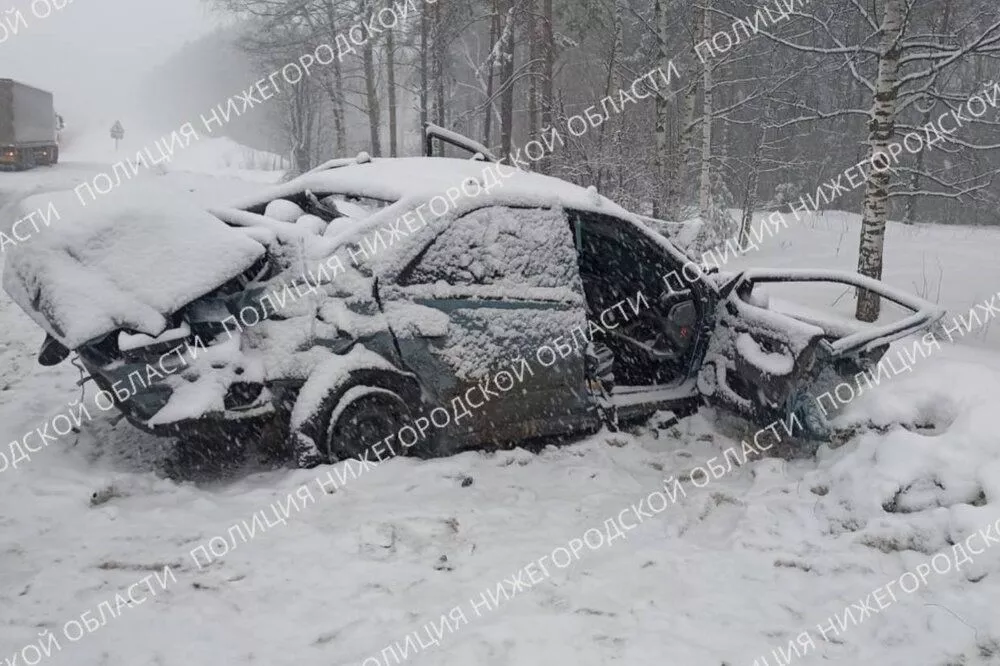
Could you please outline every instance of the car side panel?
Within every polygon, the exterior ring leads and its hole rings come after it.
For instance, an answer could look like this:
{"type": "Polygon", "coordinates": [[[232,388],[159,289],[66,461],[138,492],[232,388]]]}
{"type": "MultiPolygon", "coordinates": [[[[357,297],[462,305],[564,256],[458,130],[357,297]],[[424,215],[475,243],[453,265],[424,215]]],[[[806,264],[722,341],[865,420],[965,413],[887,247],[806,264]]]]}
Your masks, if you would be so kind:
{"type": "Polygon", "coordinates": [[[432,390],[439,405],[449,410],[453,419],[446,438],[453,449],[468,446],[506,446],[527,438],[566,433],[597,425],[596,407],[586,385],[585,350],[572,344],[572,330],[587,331],[585,307],[571,230],[562,211],[500,208],[474,212],[455,221],[412,260],[414,269],[401,271],[399,283],[380,284],[380,299],[407,368],[422,378],[432,390]],[[478,245],[491,245],[483,254],[478,245]]]}

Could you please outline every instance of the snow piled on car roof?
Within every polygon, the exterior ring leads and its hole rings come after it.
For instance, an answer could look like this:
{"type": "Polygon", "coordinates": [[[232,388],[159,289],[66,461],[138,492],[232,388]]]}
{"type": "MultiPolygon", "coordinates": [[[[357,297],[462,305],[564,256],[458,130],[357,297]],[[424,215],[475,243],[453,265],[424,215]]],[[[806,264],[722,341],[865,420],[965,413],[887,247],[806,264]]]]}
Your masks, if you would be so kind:
{"type": "MultiPolygon", "coordinates": [[[[310,172],[287,183],[262,191],[259,195],[236,202],[233,207],[247,209],[264,205],[272,200],[293,195],[307,189],[317,193],[348,193],[392,202],[418,198],[429,199],[437,195],[445,196],[449,190],[461,192],[462,185],[471,178],[488,187],[498,173],[498,185],[491,189],[489,197],[501,197],[506,205],[553,206],[627,216],[627,212],[612,201],[596,193],[559,179],[488,162],[448,158],[413,157],[409,158],[376,158],[369,161],[362,159],[353,161],[339,160],[329,163],[330,168],[310,172]],[[495,172],[493,176],[485,176],[491,171],[495,172]]],[[[469,185],[466,195],[474,193],[476,188],[469,185]]]]}
{"type": "Polygon", "coordinates": [[[248,269],[266,251],[262,245],[183,198],[147,183],[133,183],[83,208],[72,191],[28,197],[7,210],[13,221],[54,202],[63,218],[9,250],[3,274],[3,288],[42,328],[70,349],[120,327],[156,336],[167,326],[166,316],[248,269]]]}

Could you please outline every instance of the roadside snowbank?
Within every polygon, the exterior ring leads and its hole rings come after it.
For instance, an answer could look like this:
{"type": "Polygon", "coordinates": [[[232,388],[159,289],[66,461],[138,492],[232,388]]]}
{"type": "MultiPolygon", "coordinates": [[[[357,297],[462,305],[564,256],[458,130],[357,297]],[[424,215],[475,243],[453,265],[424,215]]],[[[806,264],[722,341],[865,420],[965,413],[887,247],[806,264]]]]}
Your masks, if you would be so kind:
{"type": "MultiPolygon", "coordinates": [[[[195,128],[200,138],[185,147],[178,146],[169,163],[163,165],[167,170],[234,175],[261,182],[276,182],[289,166],[287,158],[273,153],[244,146],[226,137],[215,137],[204,135],[199,121],[195,128]]],[[[155,144],[159,140],[164,138],[164,132],[156,132],[126,123],[126,138],[119,143],[116,151],[115,142],[109,136],[109,129],[91,128],[74,134],[61,151],[60,161],[111,164],[128,158],[134,161],[137,152],[149,149],[154,159],[163,159],[155,144]]],[[[169,142],[169,131],[165,137],[169,142]]],[[[109,120],[108,128],[114,122],[109,120]]]]}
{"type": "MultiPolygon", "coordinates": [[[[996,248],[1000,246],[1000,228],[953,225],[906,225],[890,221],[886,228],[886,244],[883,280],[893,287],[920,296],[949,310],[946,323],[954,316],[967,314],[977,303],[984,304],[1000,291],[1000,262],[996,262],[996,248]]],[[[784,215],[789,227],[765,233],[759,247],[740,254],[734,248],[717,248],[713,256],[714,261],[725,264],[722,269],[728,271],[754,267],[856,270],[860,215],[838,211],[806,215],[800,222],[791,214],[784,215]]],[[[855,300],[846,288],[835,292],[819,288],[767,286],[773,298],[802,302],[805,298],[810,307],[831,310],[853,320],[855,300]]],[[[962,343],[1000,349],[1000,327],[984,322],[962,338],[962,343]]],[[[767,214],[756,214],[755,225],[763,224],[767,214]]],[[[678,233],[691,235],[691,229],[681,229],[678,233]]],[[[889,308],[886,314],[895,317],[898,313],[889,308]]]]}

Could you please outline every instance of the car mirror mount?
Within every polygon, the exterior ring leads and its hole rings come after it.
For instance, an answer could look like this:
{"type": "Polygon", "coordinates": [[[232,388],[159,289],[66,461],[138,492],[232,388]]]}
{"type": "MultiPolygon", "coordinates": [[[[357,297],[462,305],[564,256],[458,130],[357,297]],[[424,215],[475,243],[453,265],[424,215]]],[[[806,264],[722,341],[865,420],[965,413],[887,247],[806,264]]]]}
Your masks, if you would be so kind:
{"type": "Polygon", "coordinates": [[[745,271],[740,271],[734,275],[720,287],[720,295],[722,299],[726,298],[739,286],[744,282],[745,271]]]}

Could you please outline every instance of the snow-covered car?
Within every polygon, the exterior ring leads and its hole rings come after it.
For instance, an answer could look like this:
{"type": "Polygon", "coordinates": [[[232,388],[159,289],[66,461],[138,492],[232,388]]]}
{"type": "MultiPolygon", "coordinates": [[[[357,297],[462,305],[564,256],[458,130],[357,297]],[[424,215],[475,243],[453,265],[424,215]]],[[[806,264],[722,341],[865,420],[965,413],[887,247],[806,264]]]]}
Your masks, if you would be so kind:
{"type": "Polygon", "coordinates": [[[854,373],[879,358],[891,341],[929,325],[941,315],[931,304],[852,274],[753,271],[730,276],[708,275],[639,218],[594,192],[551,177],[503,167],[501,181],[488,182],[489,161],[434,157],[373,159],[363,156],[334,162],[226,208],[205,211],[141,193],[14,249],[5,265],[4,288],[47,333],[39,361],[57,364],[75,351],[96,383],[134,425],[151,432],[218,443],[261,436],[279,437],[301,467],[355,456],[436,409],[449,415],[447,427],[420,428],[426,439],[411,450],[424,455],[444,455],[468,448],[504,447],[535,438],[584,432],[666,410],[688,412],[704,398],[766,421],[799,408],[822,368],[854,373]],[[871,289],[913,312],[895,325],[857,327],[773,311],[755,288],[763,282],[826,280],[871,289]],[[491,385],[500,370],[520,369],[513,389],[491,385]]]}

